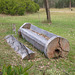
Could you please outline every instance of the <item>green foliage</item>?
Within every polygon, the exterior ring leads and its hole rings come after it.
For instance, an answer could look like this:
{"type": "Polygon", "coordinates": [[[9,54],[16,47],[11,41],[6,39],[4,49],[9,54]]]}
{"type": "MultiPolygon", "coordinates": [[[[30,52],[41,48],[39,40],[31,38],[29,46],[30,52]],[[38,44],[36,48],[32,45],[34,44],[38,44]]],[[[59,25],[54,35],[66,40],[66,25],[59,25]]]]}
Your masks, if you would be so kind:
{"type": "Polygon", "coordinates": [[[38,4],[37,4],[30,0],[21,0],[23,1],[19,0],[0,0],[0,13],[14,15],[24,15],[25,12],[32,12],[30,13],[35,12],[36,12],[40,9],[39,8],[38,4]]]}
{"type": "Polygon", "coordinates": [[[40,8],[38,4],[35,3],[36,11],[36,12],[39,11],[40,8]]]}
{"type": "Polygon", "coordinates": [[[14,66],[14,67],[10,65],[6,66],[7,65],[4,65],[1,72],[2,72],[2,75],[28,75],[28,74],[27,70],[31,68],[33,64],[29,65],[28,66],[24,68],[20,65],[18,66],[14,66]]]}
{"type": "MultiPolygon", "coordinates": [[[[42,8],[45,7],[44,4],[44,0],[32,0],[36,3],[40,5],[39,6],[42,8]]],[[[55,3],[59,0],[48,0],[49,6],[51,7],[55,7],[55,3]]]]}
{"type": "MultiPolygon", "coordinates": [[[[69,6],[70,2],[69,4],[70,0],[59,0],[55,5],[56,8],[60,8],[69,7],[69,6]]],[[[75,7],[75,0],[71,0],[71,6],[74,7],[75,7]]]]}
{"type": "MultiPolygon", "coordinates": [[[[61,8],[65,7],[69,7],[69,2],[70,0],[53,0],[48,0],[49,6],[55,8],[53,7],[61,8]]],[[[44,0],[32,0],[36,3],[38,3],[41,8],[45,7],[44,4],[44,0]]],[[[72,1],[72,7],[75,7],[75,0],[72,0],[70,1],[72,1]]]]}
{"type": "Polygon", "coordinates": [[[27,8],[27,12],[32,12],[30,13],[37,12],[39,9],[39,5],[33,2],[32,4],[31,2],[27,8]]]}

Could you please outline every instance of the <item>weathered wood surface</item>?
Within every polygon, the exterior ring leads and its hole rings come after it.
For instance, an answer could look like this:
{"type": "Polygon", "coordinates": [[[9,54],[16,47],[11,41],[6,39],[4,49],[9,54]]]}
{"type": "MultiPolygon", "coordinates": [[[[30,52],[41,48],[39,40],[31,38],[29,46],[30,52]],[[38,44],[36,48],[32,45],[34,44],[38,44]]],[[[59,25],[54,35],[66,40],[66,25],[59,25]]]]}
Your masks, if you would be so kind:
{"type": "Polygon", "coordinates": [[[66,39],[61,37],[49,32],[39,28],[29,23],[25,23],[19,28],[18,32],[20,36],[21,36],[29,42],[35,47],[42,52],[44,52],[45,56],[49,58],[62,57],[68,56],[67,55],[70,49],[69,47],[69,43],[66,39]]]}
{"type": "Polygon", "coordinates": [[[16,38],[11,35],[9,35],[5,37],[6,40],[9,45],[13,48],[14,48],[14,50],[22,56],[22,59],[30,59],[34,58],[35,54],[34,52],[25,46],[17,40],[16,39],[16,38]]]}

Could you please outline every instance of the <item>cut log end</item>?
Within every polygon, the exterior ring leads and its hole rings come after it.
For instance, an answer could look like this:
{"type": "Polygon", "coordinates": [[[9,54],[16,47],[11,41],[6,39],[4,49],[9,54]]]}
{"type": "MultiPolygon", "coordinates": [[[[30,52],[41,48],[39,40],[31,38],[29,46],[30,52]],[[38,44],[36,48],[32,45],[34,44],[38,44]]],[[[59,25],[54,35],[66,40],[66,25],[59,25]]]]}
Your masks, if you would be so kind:
{"type": "Polygon", "coordinates": [[[22,56],[23,61],[25,59],[33,59],[35,57],[35,53],[30,53],[30,54],[26,56],[22,56]]]}
{"type": "Polygon", "coordinates": [[[69,43],[66,39],[59,37],[56,38],[49,43],[47,47],[47,57],[50,58],[55,58],[68,56],[67,55],[70,49],[69,47],[69,43]]]}

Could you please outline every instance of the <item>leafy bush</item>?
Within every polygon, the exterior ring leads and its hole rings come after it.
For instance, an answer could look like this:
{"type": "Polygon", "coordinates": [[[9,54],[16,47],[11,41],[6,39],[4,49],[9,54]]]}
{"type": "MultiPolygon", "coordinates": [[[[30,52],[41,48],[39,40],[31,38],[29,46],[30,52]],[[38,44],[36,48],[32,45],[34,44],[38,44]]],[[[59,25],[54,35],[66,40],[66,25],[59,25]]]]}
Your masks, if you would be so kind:
{"type": "Polygon", "coordinates": [[[23,15],[25,11],[25,7],[27,7],[22,3],[24,2],[19,1],[19,2],[16,0],[0,0],[0,5],[1,3],[0,9],[0,13],[13,15],[18,15],[16,14],[21,15],[23,15]]]}
{"type": "Polygon", "coordinates": [[[24,14],[26,10],[26,4],[21,1],[21,2],[18,3],[18,1],[15,7],[16,13],[16,14],[20,15],[24,15],[24,14]]]}
{"type": "Polygon", "coordinates": [[[25,0],[26,6],[26,10],[27,12],[31,12],[31,13],[39,11],[39,5],[38,4],[33,2],[34,1],[26,0],[25,0]]]}
{"type": "Polygon", "coordinates": [[[27,12],[32,12],[30,13],[35,12],[36,8],[34,4],[32,3],[31,2],[27,8],[27,12]]]}
{"type": "Polygon", "coordinates": [[[21,0],[23,1],[19,0],[0,0],[0,13],[14,15],[24,15],[25,12],[32,12],[30,13],[34,12],[37,12],[39,9],[39,5],[30,0],[21,0]]]}
{"type": "Polygon", "coordinates": [[[31,68],[33,64],[30,65],[24,68],[20,65],[21,66],[14,66],[14,67],[10,65],[6,66],[7,65],[4,65],[1,71],[2,75],[28,75],[28,74],[27,70],[31,68]]]}
{"type": "Polygon", "coordinates": [[[39,7],[40,9],[39,5],[35,3],[36,10],[35,11],[35,12],[39,11],[39,7]]]}

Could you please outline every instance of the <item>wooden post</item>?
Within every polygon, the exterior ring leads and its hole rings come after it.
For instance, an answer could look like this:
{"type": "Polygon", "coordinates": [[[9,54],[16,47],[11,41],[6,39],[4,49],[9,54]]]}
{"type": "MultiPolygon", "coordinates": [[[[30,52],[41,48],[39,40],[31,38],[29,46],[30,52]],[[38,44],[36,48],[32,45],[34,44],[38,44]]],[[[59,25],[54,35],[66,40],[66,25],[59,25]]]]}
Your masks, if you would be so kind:
{"type": "Polygon", "coordinates": [[[44,0],[45,7],[47,16],[47,21],[51,23],[51,20],[49,7],[48,0],[44,0]]]}

